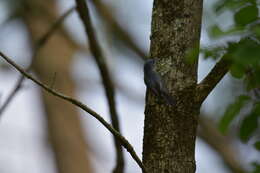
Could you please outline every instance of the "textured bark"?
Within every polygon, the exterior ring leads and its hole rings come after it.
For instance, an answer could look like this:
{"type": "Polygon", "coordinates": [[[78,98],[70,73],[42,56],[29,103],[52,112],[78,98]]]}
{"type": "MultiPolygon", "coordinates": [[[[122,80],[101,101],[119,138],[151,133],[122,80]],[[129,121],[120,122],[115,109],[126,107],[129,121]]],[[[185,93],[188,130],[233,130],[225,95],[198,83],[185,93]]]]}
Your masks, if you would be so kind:
{"type": "Polygon", "coordinates": [[[156,68],[157,72],[161,75],[169,92],[177,101],[176,107],[168,106],[151,92],[147,91],[146,96],[145,119],[143,150],[143,161],[145,166],[149,173],[194,173],[196,169],[195,158],[195,144],[196,134],[200,104],[196,102],[197,68],[197,63],[191,64],[186,63],[185,58],[185,52],[192,48],[199,46],[202,9],[202,0],[154,0],[152,19],[152,28],[150,54],[152,58],[157,58],[156,68]]]}
{"type": "MultiPolygon", "coordinates": [[[[44,107],[46,114],[49,135],[51,144],[52,144],[57,165],[57,168],[60,173],[90,173],[92,172],[89,160],[87,156],[86,146],[78,114],[76,107],[57,98],[52,96],[46,92],[41,91],[44,107]]],[[[72,57],[75,51],[74,45],[66,38],[62,32],[59,32],[53,36],[39,54],[33,66],[34,71],[35,71],[40,79],[46,83],[53,84],[53,88],[58,90],[71,96],[75,96],[75,85],[73,80],[70,75],[70,70],[72,57]],[[56,72],[56,79],[54,79],[54,75],[56,72]]],[[[46,16],[50,17],[51,15],[56,20],[58,16],[55,4],[52,0],[41,1],[31,0],[25,4],[26,11],[25,9],[23,16],[33,43],[36,42],[48,29],[52,22],[46,16]],[[40,10],[36,7],[41,7],[41,10],[40,10]]]]}

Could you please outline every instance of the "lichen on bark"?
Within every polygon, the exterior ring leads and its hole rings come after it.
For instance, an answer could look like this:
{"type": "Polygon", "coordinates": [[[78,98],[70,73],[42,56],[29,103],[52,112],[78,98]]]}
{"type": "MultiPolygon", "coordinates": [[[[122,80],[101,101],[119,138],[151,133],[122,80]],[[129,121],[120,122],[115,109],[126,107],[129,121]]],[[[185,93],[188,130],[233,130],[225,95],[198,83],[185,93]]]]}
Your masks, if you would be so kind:
{"type": "Polygon", "coordinates": [[[156,69],[163,79],[167,89],[172,96],[177,100],[176,106],[169,106],[161,102],[161,100],[148,90],[146,94],[145,121],[143,148],[143,162],[149,173],[181,173],[179,172],[191,173],[195,172],[196,168],[194,154],[197,124],[200,104],[196,103],[197,67],[197,63],[191,64],[187,63],[185,59],[186,52],[197,45],[199,46],[202,9],[202,0],[154,0],[152,19],[152,27],[150,52],[151,58],[157,58],[156,69]]]}

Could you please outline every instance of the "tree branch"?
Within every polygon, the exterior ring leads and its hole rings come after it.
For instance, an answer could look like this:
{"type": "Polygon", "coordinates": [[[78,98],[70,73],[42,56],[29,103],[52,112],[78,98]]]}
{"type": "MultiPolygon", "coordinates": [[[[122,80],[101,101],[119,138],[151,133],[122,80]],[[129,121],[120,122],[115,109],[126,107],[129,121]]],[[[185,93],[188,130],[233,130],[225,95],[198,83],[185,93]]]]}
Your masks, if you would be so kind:
{"type": "MultiPolygon", "coordinates": [[[[53,23],[47,31],[38,41],[35,46],[31,60],[31,62],[27,69],[25,70],[27,71],[31,70],[33,64],[40,50],[47,42],[53,34],[59,27],[66,18],[68,16],[75,10],[75,7],[72,7],[67,11],[58,19],[53,23]]],[[[25,77],[22,74],[17,81],[14,87],[10,93],[7,98],[4,102],[0,109],[0,118],[7,107],[20,89],[24,80],[25,77]]]]}
{"type": "MultiPolygon", "coordinates": [[[[212,119],[208,118],[208,116],[202,113],[199,117],[199,121],[198,136],[199,137],[212,148],[213,148],[222,159],[225,164],[232,172],[237,173],[243,173],[247,172],[245,170],[242,166],[240,162],[241,158],[238,153],[235,149],[232,142],[227,136],[223,136],[216,127],[216,125],[212,119]]],[[[141,102],[142,98],[141,99],[139,95],[129,95],[126,93],[131,93],[131,91],[125,91],[128,90],[119,85],[117,85],[119,89],[123,92],[127,98],[135,102],[141,102]]]]}
{"type": "Polygon", "coordinates": [[[116,37],[117,36],[131,49],[142,59],[144,60],[148,58],[146,53],[139,47],[137,46],[133,40],[128,32],[123,28],[120,25],[113,16],[110,11],[111,11],[111,9],[99,0],[91,0],[91,1],[94,5],[96,8],[96,9],[103,19],[109,24],[110,30],[112,30],[112,33],[116,33],[116,37]]]}
{"type": "Polygon", "coordinates": [[[230,63],[226,60],[225,56],[223,56],[220,60],[220,61],[216,63],[216,64],[206,77],[197,85],[197,91],[196,100],[201,103],[203,102],[210,93],[215,87],[218,83],[225,75],[229,70],[230,63]]]}
{"type": "MultiPolygon", "coordinates": [[[[102,79],[103,84],[107,99],[109,107],[111,120],[113,126],[120,134],[120,127],[119,123],[117,109],[116,111],[115,92],[114,85],[111,78],[107,64],[106,64],[104,55],[101,49],[95,36],[94,28],[92,24],[87,4],[87,2],[83,0],[76,0],[76,8],[81,19],[84,25],[85,29],[89,42],[89,46],[100,72],[102,79]]],[[[114,137],[114,141],[116,152],[116,165],[113,171],[113,173],[122,173],[124,168],[124,162],[123,151],[121,146],[118,140],[114,137]]]]}
{"type": "Polygon", "coordinates": [[[205,116],[200,115],[199,121],[199,125],[198,136],[200,137],[214,149],[222,158],[227,167],[233,172],[236,173],[245,173],[246,171],[241,165],[241,164],[238,158],[238,154],[235,150],[234,147],[229,139],[225,136],[221,135],[216,126],[210,119],[205,116]]]}
{"type": "Polygon", "coordinates": [[[50,26],[50,29],[42,36],[43,37],[39,39],[38,43],[38,47],[42,47],[45,43],[46,45],[46,43],[50,37],[57,29],[70,14],[74,11],[76,7],[74,6],[70,8],[61,16],[61,17],[54,22],[52,26],[50,26]]]}
{"type": "Polygon", "coordinates": [[[62,99],[74,105],[75,105],[91,115],[96,119],[102,124],[106,127],[105,128],[109,130],[118,140],[125,149],[129,152],[132,157],[143,171],[145,173],[147,173],[140,159],[137,155],[132,146],[128,141],[126,138],[125,138],[116,130],[108,123],[97,113],[93,110],[88,107],[88,106],[73,98],[63,94],[51,88],[45,84],[35,78],[25,70],[0,51],[0,56],[4,59],[18,71],[23,75],[38,85],[46,91],[53,95],[62,99]]]}

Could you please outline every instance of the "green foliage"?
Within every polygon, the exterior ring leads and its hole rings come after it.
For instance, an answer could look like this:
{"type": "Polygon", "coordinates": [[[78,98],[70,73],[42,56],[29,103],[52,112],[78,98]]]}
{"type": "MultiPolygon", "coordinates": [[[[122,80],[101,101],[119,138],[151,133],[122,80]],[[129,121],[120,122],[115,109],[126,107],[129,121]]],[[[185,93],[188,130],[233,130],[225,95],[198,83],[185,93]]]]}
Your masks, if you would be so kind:
{"type": "MultiPolygon", "coordinates": [[[[206,50],[200,51],[204,53],[205,58],[211,58],[215,59],[223,57],[225,55],[231,63],[230,70],[230,74],[235,78],[243,80],[248,91],[252,90],[256,88],[260,87],[260,24],[258,24],[259,20],[259,11],[258,6],[256,0],[221,0],[215,7],[216,15],[220,14],[226,10],[233,12],[234,25],[228,29],[224,31],[216,24],[211,27],[209,31],[211,38],[224,38],[230,36],[240,36],[240,40],[226,43],[225,48],[221,50],[222,54],[219,54],[218,48],[206,50]]],[[[255,103],[250,97],[246,96],[239,96],[234,103],[230,104],[226,110],[220,121],[219,126],[220,131],[224,133],[227,131],[230,124],[237,116],[243,108],[248,102],[255,103]]],[[[242,121],[240,129],[239,134],[241,141],[246,142],[248,141],[258,127],[258,116],[259,118],[258,103],[254,108],[248,112],[246,117],[242,121]]]]}
{"type": "Polygon", "coordinates": [[[225,47],[210,47],[208,48],[201,48],[200,52],[203,56],[206,60],[207,59],[210,58],[217,59],[222,56],[225,52],[225,47]]]}
{"type": "Polygon", "coordinates": [[[258,66],[259,61],[260,61],[259,57],[260,53],[260,44],[250,38],[244,38],[246,39],[242,39],[236,44],[232,44],[232,48],[231,45],[228,50],[228,52],[231,56],[233,62],[239,65],[241,65],[245,67],[250,66],[258,66]]]}
{"type": "Polygon", "coordinates": [[[229,105],[229,106],[226,110],[219,124],[219,128],[222,133],[226,133],[230,124],[235,118],[239,113],[240,111],[247,102],[248,102],[249,98],[250,97],[242,95],[237,98],[236,99],[234,103],[229,105]]]}
{"type": "Polygon", "coordinates": [[[260,37],[260,25],[258,24],[254,24],[256,25],[253,25],[250,29],[253,34],[258,38],[260,37]]]}
{"type": "Polygon", "coordinates": [[[231,10],[233,11],[238,9],[248,4],[252,5],[256,5],[256,0],[221,0],[215,5],[215,9],[216,13],[220,13],[224,11],[222,10],[227,10],[225,9],[231,10]]]}
{"type": "Polygon", "coordinates": [[[245,82],[247,85],[247,89],[250,90],[251,90],[255,88],[259,88],[260,82],[260,69],[258,68],[254,68],[256,69],[250,69],[250,72],[249,70],[246,80],[245,78],[245,82]]]}
{"type": "Polygon", "coordinates": [[[229,36],[231,34],[240,34],[244,31],[244,27],[242,26],[235,26],[225,31],[223,31],[218,25],[214,25],[210,27],[209,32],[210,36],[214,38],[219,38],[225,36],[229,36]]]}
{"type": "Polygon", "coordinates": [[[239,10],[239,11],[235,13],[234,18],[235,23],[238,25],[239,25],[243,26],[255,21],[256,19],[257,21],[258,15],[258,8],[254,5],[251,5],[244,7],[239,10]]]}
{"type": "MultiPolygon", "coordinates": [[[[229,28],[223,29],[222,22],[213,24],[208,31],[209,36],[213,39],[230,40],[214,48],[203,48],[201,51],[205,58],[219,59],[224,57],[231,63],[230,68],[230,73],[233,77],[242,81],[245,87],[244,95],[237,97],[233,103],[228,106],[224,114],[221,118],[219,124],[219,130],[223,133],[227,132],[232,122],[236,119],[242,120],[237,133],[241,142],[246,143],[258,135],[257,133],[260,129],[259,123],[260,121],[260,94],[258,93],[260,89],[260,27],[259,8],[260,0],[219,0],[215,7],[215,13],[217,17],[223,14],[232,14],[233,21],[229,21],[229,28]]],[[[254,169],[251,173],[260,173],[260,164],[255,162],[254,165],[254,169]]],[[[260,142],[259,139],[253,146],[258,150],[260,150],[260,142]]]]}
{"type": "Polygon", "coordinates": [[[241,141],[246,142],[248,141],[250,137],[251,137],[258,127],[258,118],[260,115],[260,104],[257,104],[248,116],[246,116],[242,122],[240,129],[239,135],[241,140],[241,141]]]}
{"type": "Polygon", "coordinates": [[[253,163],[254,169],[255,170],[251,173],[260,173],[260,164],[259,164],[255,162],[253,163]]]}
{"type": "Polygon", "coordinates": [[[230,72],[233,77],[238,78],[242,78],[244,76],[245,72],[245,68],[241,65],[236,64],[232,64],[230,68],[230,72]]]}
{"type": "Polygon", "coordinates": [[[213,37],[219,37],[225,35],[225,32],[221,30],[221,28],[217,25],[213,25],[210,29],[210,35],[213,37]]]}
{"type": "Polygon", "coordinates": [[[224,0],[222,1],[221,1],[217,4],[215,6],[215,11],[218,13],[222,12],[222,10],[224,10],[226,8],[231,9],[235,9],[243,5],[244,5],[245,2],[241,1],[231,0],[224,0]]]}
{"type": "Polygon", "coordinates": [[[254,145],[256,149],[260,151],[260,141],[256,141],[258,142],[254,142],[256,143],[254,145]]]}
{"type": "Polygon", "coordinates": [[[245,76],[246,74],[245,82],[247,86],[248,90],[252,89],[260,85],[260,71],[259,67],[260,63],[260,44],[254,40],[250,38],[243,38],[245,39],[241,39],[238,43],[230,43],[227,49],[227,54],[229,55],[229,59],[233,62],[232,63],[230,70],[232,76],[236,78],[241,78],[245,76]]]}

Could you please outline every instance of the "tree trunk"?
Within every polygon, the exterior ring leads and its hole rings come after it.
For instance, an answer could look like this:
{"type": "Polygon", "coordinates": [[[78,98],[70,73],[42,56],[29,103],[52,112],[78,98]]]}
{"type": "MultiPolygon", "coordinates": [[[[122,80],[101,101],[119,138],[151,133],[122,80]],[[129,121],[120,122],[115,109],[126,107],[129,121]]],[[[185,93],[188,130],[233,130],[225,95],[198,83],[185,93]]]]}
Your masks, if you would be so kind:
{"type": "Polygon", "coordinates": [[[196,169],[195,158],[195,144],[196,134],[200,104],[196,102],[197,69],[197,62],[193,64],[187,63],[185,59],[186,52],[190,49],[195,48],[199,45],[201,24],[202,8],[203,0],[154,0],[152,19],[152,27],[150,52],[151,58],[157,58],[156,68],[157,72],[162,76],[166,87],[170,94],[175,98],[177,102],[176,106],[168,106],[158,97],[148,90],[146,94],[145,121],[143,148],[143,162],[149,173],[194,173],[196,169]]]}
{"type": "MultiPolygon", "coordinates": [[[[76,107],[58,98],[52,96],[46,92],[41,91],[44,107],[46,114],[48,130],[50,141],[53,147],[54,153],[56,159],[57,167],[59,173],[90,173],[92,172],[89,160],[87,156],[87,148],[81,126],[78,113],[76,107]]],[[[75,96],[75,85],[70,73],[72,57],[76,49],[70,41],[58,30],[52,37],[40,52],[33,66],[33,69],[41,80],[51,85],[56,89],[71,96],[75,96]],[[54,77],[56,72],[56,78],[54,77]]],[[[53,22],[58,18],[57,9],[53,0],[40,1],[38,0],[27,0],[25,6],[26,10],[24,11],[23,16],[33,43],[36,42],[50,27],[53,22]]]]}

